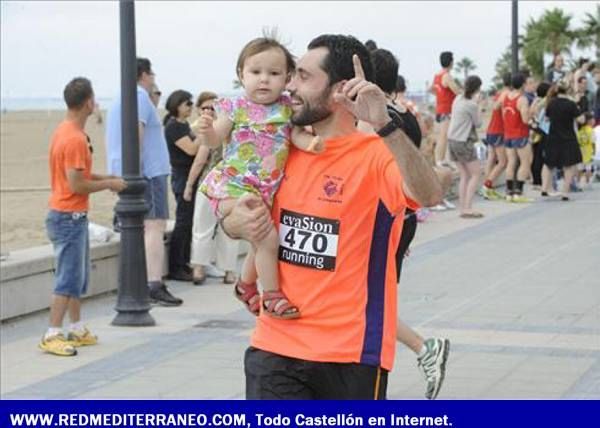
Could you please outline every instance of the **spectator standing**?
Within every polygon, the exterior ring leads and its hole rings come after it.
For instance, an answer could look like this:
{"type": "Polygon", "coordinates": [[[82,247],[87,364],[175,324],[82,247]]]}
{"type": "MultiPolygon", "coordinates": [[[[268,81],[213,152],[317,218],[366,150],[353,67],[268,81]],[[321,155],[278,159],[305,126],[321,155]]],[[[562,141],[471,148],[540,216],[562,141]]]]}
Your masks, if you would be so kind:
{"type": "MultiPolygon", "coordinates": [[[[195,285],[201,285],[207,277],[207,269],[214,259],[216,267],[224,271],[225,275],[223,280],[224,284],[234,284],[237,278],[235,274],[239,249],[239,241],[229,238],[223,231],[206,197],[201,195],[195,197],[194,217],[193,221],[191,251],[191,263],[193,267],[193,281],[195,285]]],[[[206,176],[223,158],[223,147],[212,149],[202,146],[198,150],[188,176],[184,198],[192,201],[193,183],[202,181],[206,176]]],[[[215,93],[206,91],[200,93],[196,101],[198,118],[203,114],[210,114],[216,118],[214,104],[218,97],[215,93]]],[[[198,120],[192,124],[192,131],[198,126],[198,120]]]]}
{"type": "Polygon", "coordinates": [[[472,203],[473,197],[477,188],[480,176],[480,162],[476,154],[474,144],[479,140],[477,130],[482,125],[479,109],[479,95],[482,82],[478,76],[468,76],[465,82],[465,91],[454,100],[452,108],[453,113],[450,122],[448,133],[449,149],[451,160],[455,162],[460,173],[459,194],[459,209],[461,218],[482,218],[483,214],[472,209],[472,203]]]}
{"type": "MultiPolygon", "coordinates": [[[[146,58],[137,58],[137,84],[138,126],[140,151],[141,173],[146,182],[144,199],[149,208],[144,218],[144,231],[145,253],[150,302],[168,306],[178,306],[182,304],[183,300],[173,296],[162,281],[165,256],[164,235],[166,227],[166,221],[169,217],[168,200],[168,176],[170,172],[169,154],[158,112],[150,97],[150,92],[155,82],[155,75],[151,67],[151,62],[146,58]]],[[[108,113],[106,142],[107,146],[107,167],[111,174],[121,175],[122,171],[121,144],[121,102],[119,97],[108,113]]]]}
{"type": "Polygon", "coordinates": [[[65,119],[58,125],[51,138],[49,157],[51,192],[49,203],[49,210],[46,220],[47,233],[55,251],[55,282],[50,311],[49,327],[39,343],[39,348],[48,353],[61,356],[73,356],[77,354],[76,346],[93,345],[97,343],[97,337],[90,332],[81,320],[81,296],[86,293],[89,281],[90,265],[88,224],[89,194],[108,189],[117,192],[121,191],[127,186],[121,178],[93,174],[91,148],[88,137],[84,130],[88,117],[94,112],[95,102],[91,82],[85,78],[79,77],[72,80],[66,85],[63,95],[68,110],[65,119]],[[64,335],[62,328],[64,318],[67,312],[71,321],[68,336],[64,335]]]}
{"type": "Polygon", "coordinates": [[[171,166],[171,186],[176,202],[176,208],[175,223],[171,238],[169,249],[169,278],[184,281],[192,281],[193,277],[190,265],[190,252],[192,233],[194,203],[198,182],[190,183],[192,189],[190,201],[183,199],[191,167],[199,148],[199,144],[188,123],[188,119],[191,115],[193,106],[192,94],[183,90],[176,90],[167,97],[166,106],[167,114],[163,121],[165,137],[168,147],[171,166]]]}
{"type": "Polygon", "coordinates": [[[563,201],[569,201],[570,186],[576,173],[576,167],[582,160],[581,152],[575,130],[575,122],[580,113],[576,103],[567,96],[568,87],[566,82],[559,82],[550,92],[546,113],[550,123],[548,142],[545,148],[544,163],[542,174],[542,196],[546,197],[550,195],[550,188],[552,181],[552,168],[562,169],[564,174],[563,183],[563,191],[560,195],[563,201]]]}
{"type": "Polygon", "coordinates": [[[561,54],[557,54],[553,59],[553,61],[547,71],[545,80],[551,83],[555,83],[562,79],[567,75],[564,69],[564,60],[561,54]]]}

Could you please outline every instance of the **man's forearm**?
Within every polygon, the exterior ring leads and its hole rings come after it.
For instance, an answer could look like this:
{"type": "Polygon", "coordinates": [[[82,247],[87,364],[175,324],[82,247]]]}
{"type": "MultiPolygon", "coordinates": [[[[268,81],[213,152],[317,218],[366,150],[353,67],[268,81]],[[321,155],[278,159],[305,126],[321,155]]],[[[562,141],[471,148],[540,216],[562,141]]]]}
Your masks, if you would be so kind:
{"type": "Polygon", "coordinates": [[[383,139],[386,145],[392,153],[402,174],[406,186],[409,190],[413,199],[423,206],[432,206],[440,202],[443,197],[442,187],[438,179],[436,174],[425,158],[402,130],[396,130],[383,139]]]}

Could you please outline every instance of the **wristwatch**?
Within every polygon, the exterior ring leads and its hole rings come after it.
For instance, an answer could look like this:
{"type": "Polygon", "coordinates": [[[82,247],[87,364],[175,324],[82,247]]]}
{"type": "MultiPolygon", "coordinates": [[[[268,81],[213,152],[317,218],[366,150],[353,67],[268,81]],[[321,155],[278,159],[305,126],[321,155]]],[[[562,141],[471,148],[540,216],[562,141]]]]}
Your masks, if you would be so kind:
{"type": "Polygon", "coordinates": [[[391,119],[388,123],[378,130],[376,132],[379,136],[383,138],[388,136],[397,129],[404,129],[404,122],[401,116],[396,112],[392,110],[388,110],[389,116],[390,114],[391,119]]]}

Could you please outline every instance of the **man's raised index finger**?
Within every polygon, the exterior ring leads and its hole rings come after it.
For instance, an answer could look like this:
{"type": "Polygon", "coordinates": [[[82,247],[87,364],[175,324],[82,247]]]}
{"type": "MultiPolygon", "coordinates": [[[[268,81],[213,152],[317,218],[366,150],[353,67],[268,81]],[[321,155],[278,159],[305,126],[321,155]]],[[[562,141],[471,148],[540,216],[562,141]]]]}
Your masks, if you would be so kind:
{"type": "Polygon", "coordinates": [[[352,58],[353,62],[354,68],[355,77],[362,78],[360,79],[365,79],[365,76],[360,59],[359,59],[358,55],[354,54],[352,58]]]}

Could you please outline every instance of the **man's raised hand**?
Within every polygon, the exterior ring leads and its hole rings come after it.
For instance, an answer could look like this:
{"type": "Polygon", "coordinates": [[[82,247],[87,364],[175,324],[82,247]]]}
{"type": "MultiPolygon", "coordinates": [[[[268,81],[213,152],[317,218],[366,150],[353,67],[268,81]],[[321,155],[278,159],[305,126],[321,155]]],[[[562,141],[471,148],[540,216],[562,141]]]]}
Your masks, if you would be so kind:
{"type": "Polygon", "coordinates": [[[353,114],[357,120],[363,121],[372,125],[375,130],[379,129],[389,122],[390,118],[387,112],[385,94],[377,85],[366,80],[363,68],[358,55],[353,55],[352,59],[353,61],[355,77],[347,81],[338,92],[334,93],[334,100],[341,104],[353,114]]]}

